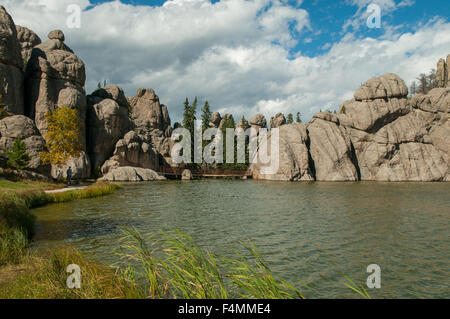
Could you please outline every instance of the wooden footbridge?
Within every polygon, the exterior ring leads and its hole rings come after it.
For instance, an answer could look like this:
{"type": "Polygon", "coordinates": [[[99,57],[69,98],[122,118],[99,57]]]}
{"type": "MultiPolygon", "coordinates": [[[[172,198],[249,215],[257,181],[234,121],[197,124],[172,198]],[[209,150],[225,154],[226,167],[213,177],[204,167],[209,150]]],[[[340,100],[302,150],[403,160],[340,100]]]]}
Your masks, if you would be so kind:
{"type": "Polygon", "coordinates": [[[182,174],[185,169],[189,169],[191,172],[194,178],[222,178],[245,179],[252,178],[252,172],[249,170],[222,169],[206,168],[199,168],[177,167],[161,167],[159,173],[169,179],[180,179],[182,174]]]}

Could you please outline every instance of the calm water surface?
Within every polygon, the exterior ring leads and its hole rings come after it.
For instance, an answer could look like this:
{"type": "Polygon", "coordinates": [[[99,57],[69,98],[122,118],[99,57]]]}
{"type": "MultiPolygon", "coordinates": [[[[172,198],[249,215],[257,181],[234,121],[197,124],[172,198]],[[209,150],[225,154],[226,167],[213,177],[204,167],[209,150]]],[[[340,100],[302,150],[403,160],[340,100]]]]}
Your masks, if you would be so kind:
{"type": "Polygon", "coordinates": [[[301,287],[300,279],[309,285],[311,289],[301,289],[308,298],[321,298],[356,297],[344,284],[344,274],[361,284],[366,282],[366,267],[373,263],[380,265],[382,272],[382,288],[368,291],[372,296],[378,298],[450,298],[450,292],[450,183],[296,183],[244,181],[202,180],[189,182],[174,181],[131,184],[111,196],[48,206],[33,211],[38,217],[37,245],[44,246],[69,243],[91,254],[101,261],[111,264],[117,260],[113,252],[121,236],[120,225],[132,224],[143,234],[151,234],[163,229],[179,228],[192,236],[199,245],[223,256],[233,256],[230,247],[237,247],[240,240],[251,239],[277,274],[301,287]]]}

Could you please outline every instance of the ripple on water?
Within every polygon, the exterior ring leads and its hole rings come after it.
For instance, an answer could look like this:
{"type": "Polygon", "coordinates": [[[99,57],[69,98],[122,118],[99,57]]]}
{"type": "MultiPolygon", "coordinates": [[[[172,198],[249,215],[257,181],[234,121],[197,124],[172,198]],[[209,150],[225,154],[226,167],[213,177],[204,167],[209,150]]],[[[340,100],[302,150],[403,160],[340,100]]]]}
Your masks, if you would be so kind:
{"type": "Polygon", "coordinates": [[[450,216],[449,183],[284,183],[274,182],[205,180],[186,183],[174,181],[127,185],[123,190],[106,197],[48,206],[34,210],[38,217],[37,245],[50,245],[69,242],[108,263],[114,263],[116,257],[112,252],[121,236],[120,226],[134,224],[144,236],[165,229],[178,228],[188,233],[203,247],[223,256],[233,256],[230,247],[237,247],[239,241],[252,240],[276,273],[297,284],[299,278],[314,289],[304,291],[307,297],[356,297],[344,284],[344,274],[362,284],[366,279],[366,267],[373,262],[382,267],[382,289],[369,292],[375,297],[419,297],[448,297],[450,277],[450,245],[448,233],[450,216]]]}

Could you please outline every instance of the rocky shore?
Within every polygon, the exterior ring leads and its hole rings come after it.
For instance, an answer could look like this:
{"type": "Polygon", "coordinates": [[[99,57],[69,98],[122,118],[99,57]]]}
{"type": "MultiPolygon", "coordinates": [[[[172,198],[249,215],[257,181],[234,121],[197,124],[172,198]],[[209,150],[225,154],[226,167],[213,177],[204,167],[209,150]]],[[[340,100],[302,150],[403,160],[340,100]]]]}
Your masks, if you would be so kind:
{"type": "MultiPolygon", "coordinates": [[[[170,152],[173,145],[171,120],[167,106],[162,104],[153,89],[138,89],[134,97],[126,97],[122,89],[113,84],[87,95],[85,91],[86,72],[84,63],[65,43],[65,36],[61,30],[51,31],[44,43],[32,30],[16,25],[4,8],[0,5],[0,91],[9,116],[0,120],[0,151],[9,148],[17,137],[24,140],[30,159],[28,170],[53,178],[57,178],[57,168],[42,164],[39,153],[45,149],[45,138],[48,126],[45,114],[59,107],[64,106],[76,109],[84,127],[82,134],[83,153],[68,162],[73,171],[73,178],[90,178],[95,171],[107,180],[123,180],[136,181],[165,179],[156,173],[161,167],[171,165],[170,152]]],[[[436,76],[438,86],[425,95],[420,94],[408,99],[408,88],[400,77],[394,74],[385,74],[367,81],[355,93],[353,99],[343,103],[337,114],[322,112],[315,114],[310,122],[287,124],[283,114],[276,114],[270,121],[270,126],[280,128],[280,166],[276,174],[262,175],[262,163],[251,164],[254,179],[300,181],[449,181],[450,145],[450,82],[448,69],[450,56],[439,61],[436,76]]],[[[248,122],[239,122],[238,127],[267,127],[267,121],[263,115],[257,114],[248,122]]],[[[219,127],[228,116],[214,112],[209,126],[219,127]]]]}

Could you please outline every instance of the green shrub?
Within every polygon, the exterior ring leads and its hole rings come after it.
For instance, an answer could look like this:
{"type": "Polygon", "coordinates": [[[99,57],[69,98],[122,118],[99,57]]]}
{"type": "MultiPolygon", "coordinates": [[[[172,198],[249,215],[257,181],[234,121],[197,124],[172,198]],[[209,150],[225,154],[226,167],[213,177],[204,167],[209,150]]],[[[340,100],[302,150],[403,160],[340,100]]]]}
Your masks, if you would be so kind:
{"type": "Polygon", "coordinates": [[[28,165],[30,158],[26,151],[26,146],[24,142],[19,138],[16,138],[13,145],[11,149],[5,152],[5,156],[7,159],[7,166],[14,169],[21,170],[25,169],[28,165]]]}

